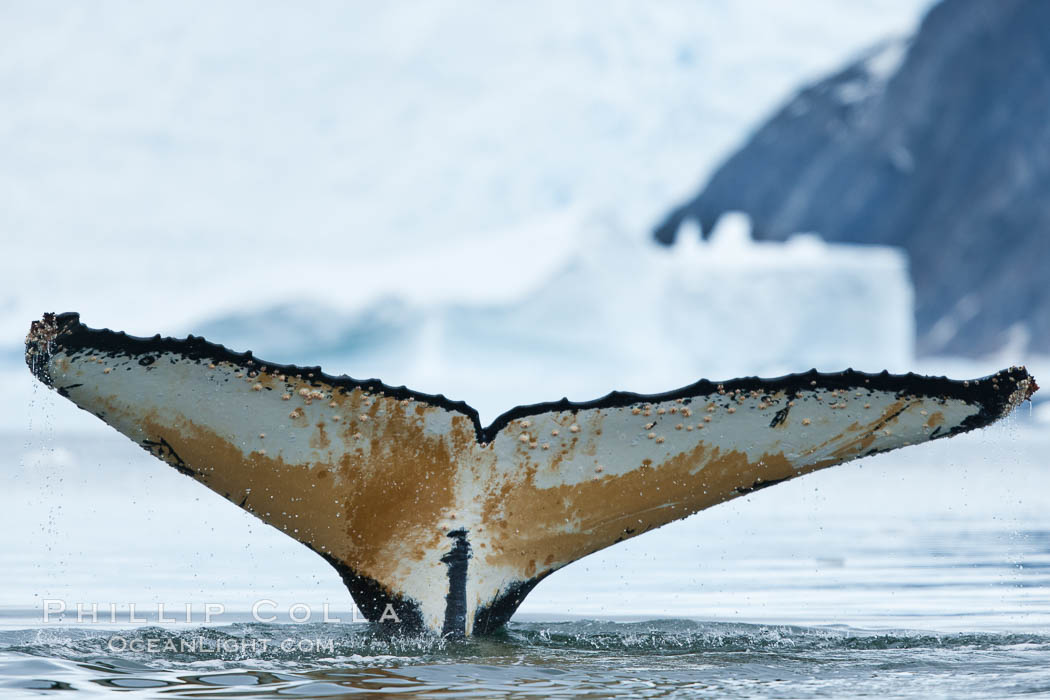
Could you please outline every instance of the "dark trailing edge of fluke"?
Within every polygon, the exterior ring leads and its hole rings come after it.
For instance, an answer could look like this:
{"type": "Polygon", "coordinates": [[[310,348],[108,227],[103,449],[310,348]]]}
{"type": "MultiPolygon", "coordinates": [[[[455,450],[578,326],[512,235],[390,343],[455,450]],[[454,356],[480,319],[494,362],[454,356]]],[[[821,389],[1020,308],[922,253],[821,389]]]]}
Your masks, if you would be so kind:
{"type": "Polygon", "coordinates": [[[178,353],[188,359],[200,362],[229,362],[249,369],[255,362],[310,383],[325,383],[348,391],[359,389],[383,394],[396,399],[409,399],[466,415],[473,423],[479,444],[490,442],[500,430],[515,420],[554,411],[571,411],[629,406],[641,402],[658,402],[696,397],[738,390],[768,394],[808,390],[816,386],[827,389],[865,389],[894,391],[902,395],[917,394],[958,399],[981,404],[981,410],[963,424],[937,437],[947,437],[990,424],[1020,402],[1014,396],[1014,386],[1023,380],[1030,379],[1024,401],[1039,388],[1024,367],[1013,367],[980,379],[965,381],[914,374],[866,373],[851,369],[825,374],[816,370],[773,378],[745,377],[718,382],[705,379],[671,391],[655,394],[615,391],[592,401],[574,402],[564,398],[558,401],[517,406],[500,415],[487,427],[482,427],[478,411],[464,401],[453,401],[441,394],[433,395],[414,391],[404,386],[390,386],[375,378],[362,380],[345,375],[334,376],[324,373],[319,366],[303,367],[274,363],[256,358],[251,351],[237,352],[194,335],[181,339],[156,335],[147,339],[107,329],[91,329],[79,321],[79,313],[45,314],[43,320],[34,322],[26,342],[26,362],[37,378],[48,386],[53,386],[47,367],[47,344],[61,337],[61,346],[68,351],[87,350],[112,356],[138,356],[148,353],[178,353]]]}

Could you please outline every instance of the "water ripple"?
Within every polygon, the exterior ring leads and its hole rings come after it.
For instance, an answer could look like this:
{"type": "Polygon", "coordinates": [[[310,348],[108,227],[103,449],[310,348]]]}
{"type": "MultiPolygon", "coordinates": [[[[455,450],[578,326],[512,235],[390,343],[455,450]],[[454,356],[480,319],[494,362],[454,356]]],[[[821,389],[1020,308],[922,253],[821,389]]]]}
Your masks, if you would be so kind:
{"type": "Polygon", "coordinates": [[[630,623],[586,620],[556,623],[516,623],[497,636],[457,642],[430,637],[389,637],[365,625],[319,625],[238,624],[219,628],[175,629],[152,626],[114,632],[79,628],[0,631],[0,688],[36,693],[118,691],[148,697],[292,696],[317,697],[359,694],[440,697],[464,696],[487,697],[674,697],[698,694],[738,698],[758,693],[770,697],[814,697],[877,693],[922,697],[930,694],[978,697],[1050,690],[1050,636],[1039,634],[936,634],[917,632],[716,623],[671,619],[630,623]],[[316,648],[299,648],[301,642],[332,642],[316,648]]]}

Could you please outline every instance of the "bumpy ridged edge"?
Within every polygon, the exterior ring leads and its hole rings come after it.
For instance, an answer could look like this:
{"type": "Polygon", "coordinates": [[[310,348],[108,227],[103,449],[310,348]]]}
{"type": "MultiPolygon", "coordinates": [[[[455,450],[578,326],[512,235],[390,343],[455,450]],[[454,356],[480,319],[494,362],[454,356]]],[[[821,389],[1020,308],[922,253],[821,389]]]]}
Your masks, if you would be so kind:
{"type": "Polygon", "coordinates": [[[140,338],[107,329],[93,329],[82,324],[77,313],[49,314],[34,322],[26,339],[26,362],[36,377],[49,386],[53,385],[48,362],[56,345],[69,353],[88,350],[101,354],[134,356],[170,352],[196,362],[228,362],[247,368],[263,363],[272,370],[315,384],[324,383],[347,390],[360,389],[398,399],[409,399],[464,415],[472,420],[479,443],[489,443],[505,426],[518,419],[550,412],[563,412],[620,407],[710,396],[721,392],[756,391],[763,395],[799,391],[857,389],[892,392],[902,396],[911,395],[955,399],[980,406],[979,412],[954,429],[943,433],[944,437],[988,425],[1009,413],[1039,388],[1025,367],[1013,367],[975,380],[958,380],[914,374],[866,373],[850,369],[833,373],[822,373],[815,370],[773,378],[745,377],[718,382],[702,379],[692,384],[663,393],[649,394],[615,391],[592,401],[574,402],[564,398],[558,401],[518,406],[500,415],[487,427],[482,427],[477,410],[464,402],[388,385],[377,379],[358,380],[346,375],[336,376],[325,374],[320,368],[278,364],[256,359],[250,351],[239,353],[192,335],[179,339],[157,335],[150,338],[140,338]]]}

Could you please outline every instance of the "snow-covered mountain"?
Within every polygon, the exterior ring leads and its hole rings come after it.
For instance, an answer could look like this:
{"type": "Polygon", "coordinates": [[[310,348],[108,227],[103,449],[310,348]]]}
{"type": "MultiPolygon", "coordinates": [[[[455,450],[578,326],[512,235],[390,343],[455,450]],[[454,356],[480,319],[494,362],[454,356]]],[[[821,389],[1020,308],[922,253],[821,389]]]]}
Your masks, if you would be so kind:
{"type": "Polygon", "coordinates": [[[782,240],[800,230],[819,232],[826,240],[898,246],[908,251],[915,288],[919,351],[925,354],[982,355],[1008,347],[1016,360],[1027,354],[1050,354],[1050,108],[1050,4],[1039,0],[945,0],[930,11],[912,41],[883,43],[840,70],[798,92],[713,174],[701,192],[669,217],[655,235],[665,243],[673,239],[680,221],[690,218],[709,230],[724,211],[741,210],[752,215],[758,239],[782,240]]]}

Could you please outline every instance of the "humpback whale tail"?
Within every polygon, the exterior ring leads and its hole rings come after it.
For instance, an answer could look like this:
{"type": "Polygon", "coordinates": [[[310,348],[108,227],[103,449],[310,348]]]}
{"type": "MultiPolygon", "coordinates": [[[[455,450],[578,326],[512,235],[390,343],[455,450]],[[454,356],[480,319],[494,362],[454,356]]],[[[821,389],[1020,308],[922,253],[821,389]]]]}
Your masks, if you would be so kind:
{"type": "Polygon", "coordinates": [[[371,620],[458,636],[490,632],[505,623],[532,588],[548,574],[590,553],[743,494],[848,460],[981,428],[1008,414],[1038,388],[1024,368],[1016,367],[970,382],[914,375],[809,372],[772,379],[742,378],[717,384],[705,380],[658,396],[616,392],[586,404],[561,401],[514,408],[486,427],[468,404],[367,380],[328,376],[318,368],[276,365],[199,339],[139,338],[84,326],[76,314],[48,315],[33,324],[26,342],[26,361],[37,378],[175,468],[316,551],[338,570],[360,610],[371,620]]]}

